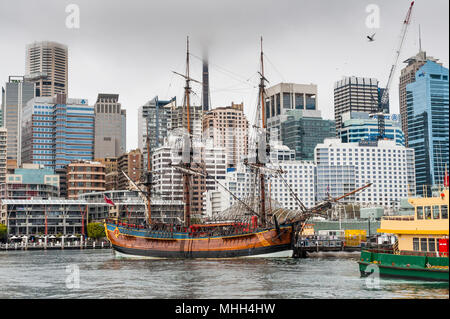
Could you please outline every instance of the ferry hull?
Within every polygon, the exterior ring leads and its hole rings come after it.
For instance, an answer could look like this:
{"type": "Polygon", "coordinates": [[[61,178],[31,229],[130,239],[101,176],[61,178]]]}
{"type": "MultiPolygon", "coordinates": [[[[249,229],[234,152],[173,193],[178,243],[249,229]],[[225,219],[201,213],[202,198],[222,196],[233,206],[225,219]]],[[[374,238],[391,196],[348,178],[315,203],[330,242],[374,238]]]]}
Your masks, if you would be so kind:
{"type": "Polygon", "coordinates": [[[415,256],[375,253],[367,251],[362,251],[359,266],[360,272],[363,277],[371,275],[374,271],[378,272],[381,277],[389,277],[420,280],[440,281],[449,282],[448,257],[437,257],[415,256]]]}
{"type": "Polygon", "coordinates": [[[105,229],[107,236],[111,243],[113,248],[120,257],[143,258],[231,258],[254,257],[292,257],[293,225],[281,226],[278,233],[276,229],[269,229],[243,234],[222,236],[190,238],[188,233],[175,233],[173,234],[161,233],[159,237],[157,233],[150,233],[145,230],[133,230],[113,224],[105,224],[105,229]]]}

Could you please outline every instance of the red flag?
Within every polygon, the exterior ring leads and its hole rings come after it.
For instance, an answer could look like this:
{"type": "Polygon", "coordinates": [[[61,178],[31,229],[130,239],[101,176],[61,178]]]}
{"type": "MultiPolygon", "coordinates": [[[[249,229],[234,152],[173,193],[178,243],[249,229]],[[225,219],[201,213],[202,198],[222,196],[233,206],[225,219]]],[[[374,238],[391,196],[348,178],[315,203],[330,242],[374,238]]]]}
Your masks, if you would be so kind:
{"type": "Polygon", "coordinates": [[[115,203],[105,195],[104,194],[104,199],[106,203],[111,205],[114,206],[115,206],[115,203]]]}

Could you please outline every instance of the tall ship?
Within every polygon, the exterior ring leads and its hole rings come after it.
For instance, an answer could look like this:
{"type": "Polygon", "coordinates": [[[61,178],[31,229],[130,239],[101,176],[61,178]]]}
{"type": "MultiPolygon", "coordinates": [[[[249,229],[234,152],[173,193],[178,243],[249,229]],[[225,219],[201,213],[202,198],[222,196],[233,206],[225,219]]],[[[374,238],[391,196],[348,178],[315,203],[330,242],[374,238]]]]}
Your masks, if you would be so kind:
{"type": "MultiPolygon", "coordinates": [[[[151,216],[152,176],[150,152],[147,151],[147,170],[144,185],[146,190],[141,189],[129,179],[145,200],[147,220],[146,225],[134,225],[122,220],[114,219],[106,220],[104,225],[106,235],[117,255],[123,257],[172,258],[224,258],[247,257],[292,257],[296,235],[310,216],[320,214],[338,200],[371,186],[367,185],[335,199],[331,198],[312,208],[306,208],[299,200],[295,193],[291,193],[301,205],[302,210],[293,214],[283,214],[283,211],[273,212],[267,195],[266,173],[283,175],[282,169],[275,171],[266,167],[266,163],[269,158],[270,145],[266,129],[265,106],[266,96],[262,44],[261,37],[261,64],[258,103],[258,120],[254,127],[260,132],[256,145],[254,158],[245,160],[244,164],[248,166],[255,177],[256,205],[250,205],[234,195],[216,180],[214,180],[234,197],[244,209],[245,213],[238,218],[234,217],[223,218],[223,220],[205,221],[201,223],[191,223],[192,179],[195,175],[209,179],[213,178],[193,165],[193,151],[188,147],[187,158],[178,164],[170,164],[182,173],[183,181],[184,219],[178,225],[153,221],[151,216]]],[[[189,76],[189,37],[187,43],[186,74],[175,73],[183,77],[186,81],[183,107],[185,108],[186,130],[184,149],[192,144],[193,128],[190,112],[190,82],[195,80],[189,76]]],[[[147,150],[149,149],[149,134],[147,134],[147,150]]]]}
{"type": "Polygon", "coordinates": [[[362,276],[368,276],[375,272],[382,276],[386,276],[422,280],[449,281],[449,257],[448,253],[449,229],[448,208],[449,202],[448,176],[446,173],[444,187],[431,197],[411,197],[407,200],[414,208],[414,215],[408,216],[385,216],[381,221],[380,229],[376,232],[394,234],[398,238],[392,250],[367,249],[362,251],[358,262],[360,271],[362,276]]]}

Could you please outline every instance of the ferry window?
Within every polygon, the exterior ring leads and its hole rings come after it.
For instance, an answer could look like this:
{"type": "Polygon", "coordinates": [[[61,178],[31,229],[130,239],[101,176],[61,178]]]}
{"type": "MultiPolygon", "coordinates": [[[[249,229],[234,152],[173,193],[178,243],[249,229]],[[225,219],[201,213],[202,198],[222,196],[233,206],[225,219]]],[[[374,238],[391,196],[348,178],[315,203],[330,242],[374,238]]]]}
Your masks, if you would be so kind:
{"type": "Polygon", "coordinates": [[[419,238],[413,238],[413,250],[415,251],[419,251],[419,238]]]}
{"type": "Polygon", "coordinates": [[[440,218],[447,219],[448,219],[448,205],[442,205],[441,208],[441,215],[442,217],[440,218]]]}
{"type": "Polygon", "coordinates": [[[425,206],[424,208],[425,218],[427,219],[431,219],[431,206],[425,206]]]}
{"type": "Polygon", "coordinates": [[[439,206],[435,205],[434,207],[433,205],[433,219],[438,219],[440,218],[439,213],[439,206]]]}
{"type": "Polygon", "coordinates": [[[423,208],[422,206],[418,206],[417,209],[417,219],[423,219],[423,208]]]}
{"type": "Polygon", "coordinates": [[[427,250],[427,238],[420,238],[420,243],[421,249],[419,250],[424,251],[426,252],[427,250]]]}
{"type": "Polygon", "coordinates": [[[429,238],[428,241],[429,251],[432,252],[436,251],[435,246],[435,239],[433,238],[429,238]]]}

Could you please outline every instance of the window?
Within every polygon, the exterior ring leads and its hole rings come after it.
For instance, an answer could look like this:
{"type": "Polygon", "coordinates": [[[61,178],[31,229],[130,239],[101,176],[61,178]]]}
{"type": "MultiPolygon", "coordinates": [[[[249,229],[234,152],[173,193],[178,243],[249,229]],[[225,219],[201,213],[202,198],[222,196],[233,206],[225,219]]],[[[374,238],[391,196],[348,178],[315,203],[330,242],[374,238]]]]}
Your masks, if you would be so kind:
{"type": "Polygon", "coordinates": [[[425,206],[424,209],[424,213],[425,219],[431,219],[431,206],[425,206]]]}
{"type": "Polygon", "coordinates": [[[439,207],[440,206],[437,205],[433,206],[433,219],[438,219],[440,218],[439,213],[439,207]]]}
{"type": "Polygon", "coordinates": [[[428,241],[428,251],[432,252],[436,251],[435,246],[435,239],[433,238],[429,238],[428,241]]]}
{"type": "Polygon", "coordinates": [[[417,219],[423,219],[423,207],[421,206],[419,206],[416,208],[417,212],[417,219]]]}
{"type": "Polygon", "coordinates": [[[427,238],[420,238],[420,241],[421,251],[425,251],[426,253],[427,249],[427,238]]]}
{"type": "Polygon", "coordinates": [[[448,205],[442,205],[441,208],[441,218],[444,219],[448,219],[448,205]]]}
{"type": "Polygon", "coordinates": [[[419,251],[419,238],[413,238],[413,250],[415,251],[419,251]]]}

